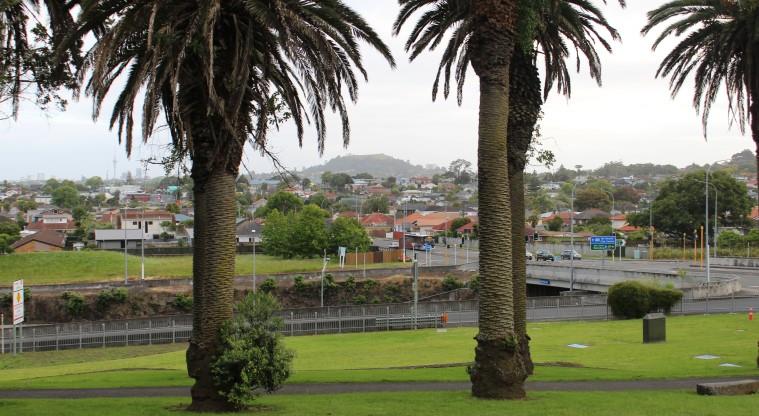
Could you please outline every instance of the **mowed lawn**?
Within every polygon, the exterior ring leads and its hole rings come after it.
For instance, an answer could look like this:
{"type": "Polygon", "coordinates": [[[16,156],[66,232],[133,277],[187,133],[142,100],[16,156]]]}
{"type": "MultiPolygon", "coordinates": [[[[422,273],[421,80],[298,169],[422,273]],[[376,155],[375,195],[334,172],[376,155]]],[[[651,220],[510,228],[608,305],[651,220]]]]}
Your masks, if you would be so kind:
{"type": "MultiPolygon", "coordinates": [[[[579,415],[598,416],[647,416],[656,415],[679,416],[748,416],[759,415],[756,397],[749,396],[731,397],[713,397],[697,396],[694,392],[674,391],[592,392],[530,392],[526,400],[512,401],[478,400],[463,392],[379,393],[323,395],[279,395],[259,397],[249,410],[241,413],[245,415],[340,416],[370,415],[375,416],[414,416],[425,415],[448,416],[474,415],[483,416],[575,416],[579,415]]],[[[150,415],[164,416],[194,414],[183,411],[189,403],[189,398],[130,398],[119,399],[54,400],[0,400],[0,414],[17,415],[98,416],[102,415],[117,416],[150,415]]]]}
{"type": "MultiPolygon", "coordinates": [[[[26,285],[105,281],[114,280],[124,280],[124,253],[97,251],[84,251],[82,252],[32,253],[0,256],[0,285],[11,285],[14,280],[24,279],[26,285]]],[[[322,259],[284,259],[258,254],[256,258],[256,275],[321,271],[322,259]]],[[[145,273],[148,278],[190,277],[192,269],[192,256],[157,256],[145,258],[145,273]]],[[[252,275],[252,255],[236,255],[236,275],[252,275]]],[[[140,279],[140,256],[128,256],[128,271],[131,279],[140,279]]],[[[367,268],[390,267],[399,267],[402,263],[367,265],[367,268]]],[[[330,266],[331,271],[337,269],[337,260],[333,260],[330,266]]],[[[346,270],[355,269],[348,264],[346,270]]]]}
{"type": "MultiPolygon", "coordinates": [[[[668,342],[659,344],[641,344],[641,320],[552,323],[538,323],[529,325],[533,358],[538,364],[531,380],[555,381],[566,380],[617,380],[741,376],[759,376],[756,365],[759,322],[747,320],[744,315],[714,315],[668,318],[668,342]],[[701,360],[694,357],[705,353],[720,357],[712,360],[701,360]],[[585,349],[569,348],[569,344],[587,344],[585,349]],[[720,364],[732,364],[740,367],[725,367],[720,364]]],[[[286,345],[295,350],[294,374],[289,382],[466,381],[465,363],[472,361],[476,328],[460,328],[441,333],[430,330],[311,336],[286,338],[286,345]]],[[[0,389],[167,386],[184,386],[192,384],[185,372],[184,345],[155,346],[77,350],[58,352],[28,353],[14,357],[7,354],[0,359],[0,389]]]]}

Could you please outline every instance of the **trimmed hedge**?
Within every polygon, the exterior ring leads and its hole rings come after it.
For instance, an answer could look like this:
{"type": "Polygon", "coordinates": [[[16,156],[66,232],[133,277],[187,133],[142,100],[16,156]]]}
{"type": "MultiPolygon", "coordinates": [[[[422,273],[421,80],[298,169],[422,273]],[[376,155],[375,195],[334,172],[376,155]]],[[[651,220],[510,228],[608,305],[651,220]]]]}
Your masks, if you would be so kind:
{"type": "Polygon", "coordinates": [[[607,302],[611,309],[614,316],[623,319],[639,319],[645,316],[647,313],[661,311],[665,313],[669,313],[674,305],[682,299],[682,292],[674,289],[657,287],[646,284],[636,281],[626,281],[615,284],[609,288],[607,302]]]}

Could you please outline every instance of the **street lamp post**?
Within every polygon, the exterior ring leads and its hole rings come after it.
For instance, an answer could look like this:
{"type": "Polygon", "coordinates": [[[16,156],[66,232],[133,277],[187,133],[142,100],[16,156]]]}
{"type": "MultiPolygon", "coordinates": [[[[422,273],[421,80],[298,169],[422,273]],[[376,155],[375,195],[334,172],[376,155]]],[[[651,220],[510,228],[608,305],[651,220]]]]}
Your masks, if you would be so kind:
{"type": "MultiPolygon", "coordinates": [[[[709,205],[708,191],[710,171],[711,171],[712,167],[718,163],[726,161],[727,160],[721,160],[709,165],[706,170],[705,175],[705,222],[704,226],[706,235],[705,234],[706,256],[706,266],[707,288],[707,304],[706,306],[707,310],[707,314],[709,311],[709,302],[710,280],[710,252],[708,223],[709,205]]],[[[715,223],[716,221],[716,210],[715,212],[715,223]]]]}
{"type": "Polygon", "coordinates": [[[577,183],[575,182],[572,188],[571,196],[570,219],[570,243],[571,247],[570,260],[570,293],[574,290],[574,230],[574,200],[577,183]]]}
{"type": "Polygon", "coordinates": [[[653,261],[654,255],[654,232],[652,222],[652,212],[654,200],[651,200],[649,206],[649,222],[650,242],[649,257],[649,261],[653,261]]]}
{"type": "Polygon", "coordinates": [[[253,293],[257,292],[256,291],[256,242],[255,238],[256,230],[252,228],[252,232],[253,254],[252,272],[253,278],[253,293]]]}
{"type": "Polygon", "coordinates": [[[324,251],[323,263],[323,267],[321,273],[321,278],[320,299],[320,304],[323,309],[324,306],[324,283],[325,273],[326,267],[329,261],[329,259],[326,255],[326,248],[324,251]]]}

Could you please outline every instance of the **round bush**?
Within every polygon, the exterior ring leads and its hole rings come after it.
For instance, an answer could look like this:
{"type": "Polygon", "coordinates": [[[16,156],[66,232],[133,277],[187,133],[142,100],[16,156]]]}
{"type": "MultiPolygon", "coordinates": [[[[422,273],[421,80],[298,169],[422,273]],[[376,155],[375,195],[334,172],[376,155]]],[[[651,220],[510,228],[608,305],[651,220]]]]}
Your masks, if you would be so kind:
{"type": "Polygon", "coordinates": [[[643,317],[649,312],[651,305],[649,287],[639,282],[633,281],[627,281],[615,284],[609,288],[607,302],[611,309],[614,316],[626,319],[638,319],[643,317]]]}

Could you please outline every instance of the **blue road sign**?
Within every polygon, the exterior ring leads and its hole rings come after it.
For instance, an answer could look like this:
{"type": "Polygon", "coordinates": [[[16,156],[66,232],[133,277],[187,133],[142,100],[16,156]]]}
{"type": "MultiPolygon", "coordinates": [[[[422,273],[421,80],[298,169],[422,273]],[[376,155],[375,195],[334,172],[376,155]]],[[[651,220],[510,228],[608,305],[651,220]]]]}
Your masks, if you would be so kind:
{"type": "Polygon", "coordinates": [[[591,250],[605,250],[614,249],[617,243],[616,236],[590,236],[591,250]]]}
{"type": "Polygon", "coordinates": [[[539,279],[539,282],[543,285],[549,285],[551,284],[550,280],[546,279],[539,279]]]}
{"type": "Polygon", "coordinates": [[[426,243],[425,243],[423,247],[424,251],[429,252],[432,250],[432,246],[430,244],[426,243]]]}

